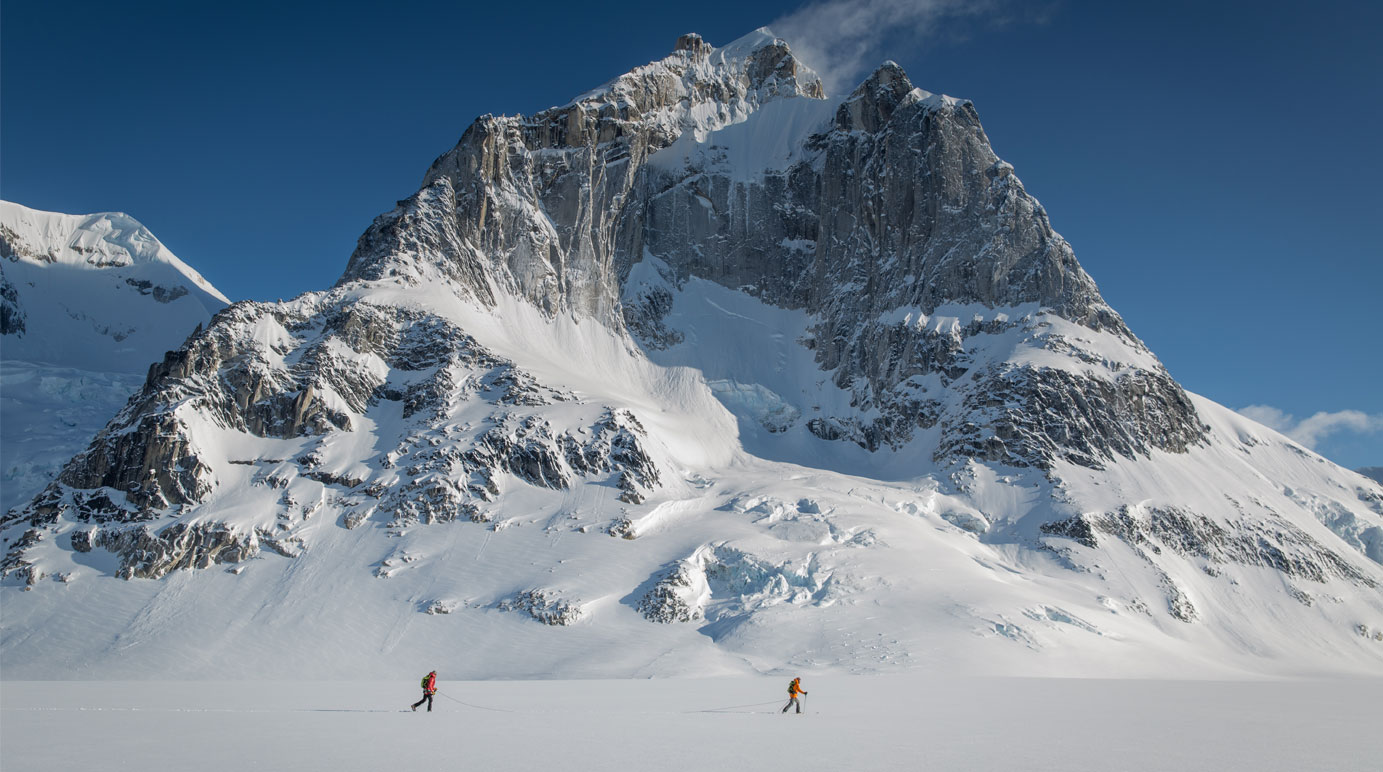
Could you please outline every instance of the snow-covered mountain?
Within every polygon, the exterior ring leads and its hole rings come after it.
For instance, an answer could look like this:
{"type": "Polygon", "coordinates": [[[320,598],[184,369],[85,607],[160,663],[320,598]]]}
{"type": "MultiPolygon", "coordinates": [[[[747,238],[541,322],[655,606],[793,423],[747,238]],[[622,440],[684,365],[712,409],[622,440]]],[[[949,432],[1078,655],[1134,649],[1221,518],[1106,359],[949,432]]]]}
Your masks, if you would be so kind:
{"type": "Polygon", "coordinates": [[[140,386],[151,364],[230,302],[195,271],[172,254],[141,224],[123,213],[69,215],[35,210],[0,200],[0,416],[0,511],[25,503],[48,484],[69,458],[83,448],[140,386]]]}
{"type": "Polygon", "coordinates": [[[622,676],[836,668],[1080,674],[1383,671],[1383,487],[1179,386],[1111,308],[1009,166],[994,155],[972,103],[919,90],[890,62],[850,93],[831,97],[784,43],[762,29],[721,49],[684,35],[671,55],[535,116],[480,117],[428,171],[418,192],[369,226],[336,286],[277,304],[238,302],[152,368],[141,392],[39,497],[4,520],[6,616],[2,646],[8,673],[143,676],[409,674],[425,661],[455,676],[622,676]]]}

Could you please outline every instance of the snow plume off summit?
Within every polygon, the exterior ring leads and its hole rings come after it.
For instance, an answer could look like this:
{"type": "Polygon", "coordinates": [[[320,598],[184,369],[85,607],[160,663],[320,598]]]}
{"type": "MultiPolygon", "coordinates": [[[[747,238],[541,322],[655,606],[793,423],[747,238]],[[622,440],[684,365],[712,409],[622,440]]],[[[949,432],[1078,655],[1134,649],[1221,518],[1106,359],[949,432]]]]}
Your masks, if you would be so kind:
{"type": "Polygon", "coordinates": [[[762,29],[720,48],[685,34],[669,55],[535,116],[480,117],[426,172],[420,190],[369,225],[336,286],[282,303],[236,302],[154,365],[132,400],[38,497],[4,516],[5,659],[8,677],[42,677],[60,667],[111,678],[410,676],[422,661],[453,677],[616,677],[824,669],[1066,674],[1378,672],[1383,669],[1383,489],[1259,424],[1183,390],[1108,304],[1009,164],[995,157],[972,103],[915,88],[899,66],[885,62],[852,89],[834,93],[775,35],[762,29]]]}
{"type": "Polygon", "coordinates": [[[915,45],[934,37],[940,28],[949,22],[965,19],[1002,18],[1012,11],[1000,0],[823,0],[808,4],[772,22],[770,29],[792,42],[795,55],[818,71],[831,91],[847,90],[882,59],[883,35],[908,40],[915,45]]]}

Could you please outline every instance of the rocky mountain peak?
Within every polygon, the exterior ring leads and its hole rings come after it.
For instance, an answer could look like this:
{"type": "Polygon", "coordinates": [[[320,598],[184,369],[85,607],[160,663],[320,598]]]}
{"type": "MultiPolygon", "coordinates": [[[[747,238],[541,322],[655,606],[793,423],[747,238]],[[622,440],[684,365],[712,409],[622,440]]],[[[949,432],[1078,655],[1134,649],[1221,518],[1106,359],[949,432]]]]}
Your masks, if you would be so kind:
{"type": "Polygon", "coordinates": [[[340,282],[388,280],[412,284],[437,278],[456,282],[460,294],[490,305],[496,288],[520,296],[550,315],[566,310],[620,327],[616,254],[631,234],[620,225],[629,222],[627,204],[643,200],[634,190],[643,183],[645,161],[686,134],[700,141],[713,132],[743,122],[767,104],[792,99],[820,99],[823,93],[820,77],[794,57],[787,44],[763,28],[720,48],[711,48],[697,34],[682,35],[670,56],[637,68],[565,104],[528,116],[482,116],[467,130],[454,148],[437,159],[427,173],[420,191],[378,219],[361,238],[340,282]]]}
{"type": "Polygon", "coordinates": [[[689,33],[679,37],[676,42],[673,52],[680,52],[685,51],[690,53],[694,56],[699,55],[708,55],[715,48],[708,43],[698,33],[689,33]]]}
{"type": "Polygon", "coordinates": [[[795,57],[786,43],[778,38],[754,50],[747,61],[746,74],[750,83],[756,84],[762,95],[777,97],[802,96],[815,99],[824,99],[824,90],[819,76],[795,57]]]}
{"type": "Polygon", "coordinates": [[[880,65],[864,82],[860,84],[842,104],[837,113],[836,125],[843,130],[875,131],[887,122],[895,110],[915,89],[904,70],[896,63],[890,60],[880,65]]]}

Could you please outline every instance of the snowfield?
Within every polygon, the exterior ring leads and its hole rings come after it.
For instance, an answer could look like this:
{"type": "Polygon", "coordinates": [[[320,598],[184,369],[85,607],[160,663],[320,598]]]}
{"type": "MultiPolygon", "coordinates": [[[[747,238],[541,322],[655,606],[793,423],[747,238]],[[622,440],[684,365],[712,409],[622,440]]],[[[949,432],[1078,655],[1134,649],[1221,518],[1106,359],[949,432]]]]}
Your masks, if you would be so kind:
{"type": "Polygon", "coordinates": [[[344,772],[391,769],[568,770],[902,770],[1084,772],[1180,770],[1184,772],[1359,772],[1377,770],[1383,747],[1377,728],[1379,681],[1184,681],[816,676],[803,673],[805,715],[779,715],[788,677],[685,680],[440,682],[435,713],[410,713],[406,706],[418,697],[414,682],[6,682],[0,696],[0,766],[7,770],[149,770],[344,772]]]}

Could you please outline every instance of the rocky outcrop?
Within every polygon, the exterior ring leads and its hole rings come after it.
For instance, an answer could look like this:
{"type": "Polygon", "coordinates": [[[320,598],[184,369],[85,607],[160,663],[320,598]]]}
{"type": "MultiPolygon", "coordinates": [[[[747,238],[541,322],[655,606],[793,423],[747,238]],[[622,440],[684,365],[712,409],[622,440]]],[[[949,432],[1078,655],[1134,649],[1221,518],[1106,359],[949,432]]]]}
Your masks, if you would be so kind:
{"type": "Polygon", "coordinates": [[[461,518],[479,522],[489,522],[484,506],[501,495],[502,475],[510,475],[530,485],[557,490],[569,488],[578,479],[612,474],[621,502],[638,503],[660,484],[661,473],[642,445],[647,433],[628,411],[608,412],[587,430],[557,431],[552,423],[534,414],[521,418],[509,412],[495,416],[494,425],[466,441],[434,445],[426,434],[404,442],[396,452],[399,460],[406,458],[411,462],[399,467],[407,481],[382,494],[377,510],[390,514],[396,524],[446,522],[461,518]]]}
{"type": "Polygon", "coordinates": [[[1376,581],[1288,521],[1279,517],[1260,521],[1246,520],[1228,525],[1176,507],[1149,507],[1139,510],[1126,506],[1113,513],[1080,515],[1043,524],[1040,530],[1046,535],[1070,539],[1088,548],[1099,549],[1102,535],[1119,540],[1131,547],[1146,560],[1153,562],[1166,550],[1186,558],[1199,559],[1213,566],[1227,564],[1270,568],[1286,576],[1321,583],[1334,579],[1342,579],[1367,587],[1376,587],[1376,581]]]}
{"type": "Polygon", "coordinates": [[[43,572],[34,566],[33,562],[26,557],[27,551],[44,541],[45,532],[38,528],[28,528],[9,545],[5,558],[0,563],[0,576],[13,576],[22,581],[30,588],[44,578],[43,572]]]}
{"type": "MultiPolygon", "coordinates": [[[[485,349],[450,320],[414,308],[375,304],[338,291],[310,294],[286,304],[238,303],[150,369],[147,381],[117,418],[29,505],[6,515],[0,526],[26,524],[38,534],[62,531],[64,523],[95,524],[101,528],[78,530],[73,550],[103,549],[118,555],[123,578],[157,578],[173,570],[242,561],[266,548],[290,558],[302,550],[293,530],[322,504],[303,505],[298,487],[302,480],[330,490],[348,528],[379,514],[395,527],[457,521],[489,522],[487,507],[512,481],[557,490],[591,479],[608,480],[624,502],[639,502],[661,485],[662,473],[645,447],[647,432],[630,411],[580,403],[574,395],[543,386],[533,375],[485,349]],[[255,526],[201,520],[189,527],[180,519],[214,494],[237,466],[253,469],[247,485],[280,492],[255,526]],[[397,411],[402,420],[400,434],[384,441],[377,456],[334,467],[328,450],[335,438],[397,411]],[[215,435],[226,431],[269,440],[308,440],[291,458],[231,459],[218,457],[215,435]],[[578,424],[556,423],[544,411],[560,405],[562,417],[591,416],[578,424]],[[454,417],[463,410],[477,420],[460,429],[454,417]]],[[[21,540],[5,573],[24,573],[24,551],[38,542],[21,540]]]]}
{"type": "Polygon", "coordinates": [[[1055,459],[1097,469],[1119,457],[1148,456],[1154,449],[1180,453],[1203,440],[1208,430],[1198,419],[1194,408],[1181,388],[1163,371],[1134,370],[1111,379],[1077,375],[1063,370],[1006,366],[991,367],[975,377],[976,385],[967,389],[960,420],[943,420],[942,440],[934,454],[934,459],[973,458],[1019,467],[1049,468],[1055,459]]]}
{"type": "Polygon", "coordinates": [[[679,561],[663,573],[646,593],[640,597],[636,605],[636,610],[650,621],[664,624],[692,622],[704,618],[703,600],[701,596],[705,583],[704,574],[688,561],[679,561]]]}
{"type": "MultiPolygon", "coordinates": [[[[1044,523],[1040,527],[1046,548],[1064,557],[1073,569],[1101,574],[1111,541],[1123,544],[1142,560],[1161,594],[1169,617],[1188,624],[1204,619],[1186,586],[1185,562],[1193,563],[1204,576],[1200,580],[1232,586],[1239,581],[1226,573],[1227,566],[1258,567],[1278,572],[1286,595],[1309,607],[1315,602],[1313,595],[1294,584],[1296,579],[1324,585],[1337,579],[1371,591],[1379,585],[1375,579],[1287,520],[1269,511],[1263,516],[1218,520],[1175,506],[1123,506],[1114,512],[1085,514],[1044,523]],[[1077,554],[1082,548],[1093,551],[1084,555],[1077,554]],[[1072,548],[1064,539],[1081,546],[1072,548]]],[[[1151,613],[1141,598],[1133,597],[1129,605],[1145,613],[1151,613]]]]}
{"type": "Polygon", "coordinates": [[[92,546],[102,548],[119,556],[121,563],[116,575],[125,579],[156,579],[178,569],[200,569],[223,563],[238,563],[256,555],[260,548],[259,534],[253,533],[239,533],[221,524],[211,523],[192,525],[177,523],[156,532],[146,526],[118,529],[98,529],[90,542],[92,546]]]}
{"type": "Polygon", "coordinates": [[[518,612],[526,613],[530,618],[550,626],[568,626],[577,622],[583,617],[584,613],[579,602],[566,599],[559,591],[547,588],[523,590],[497,604],[496,608],[501,611],[518,612]]]}
{"type": "Polygon", "coordinates": [[[188,289],[183,286],[167,287],[148,280],[131,278],[126,278],[126,284],[134,288],[142,295],[152,296],[157,302],[167,304],[188,294],[188,289]]]}
{"type": "Polygon", "coordinates": [[[0,335],[23,335],[26,330],[26,315],[20,303],[17,290],[4,275],[3,263],[0,263],[0,335]]]}

